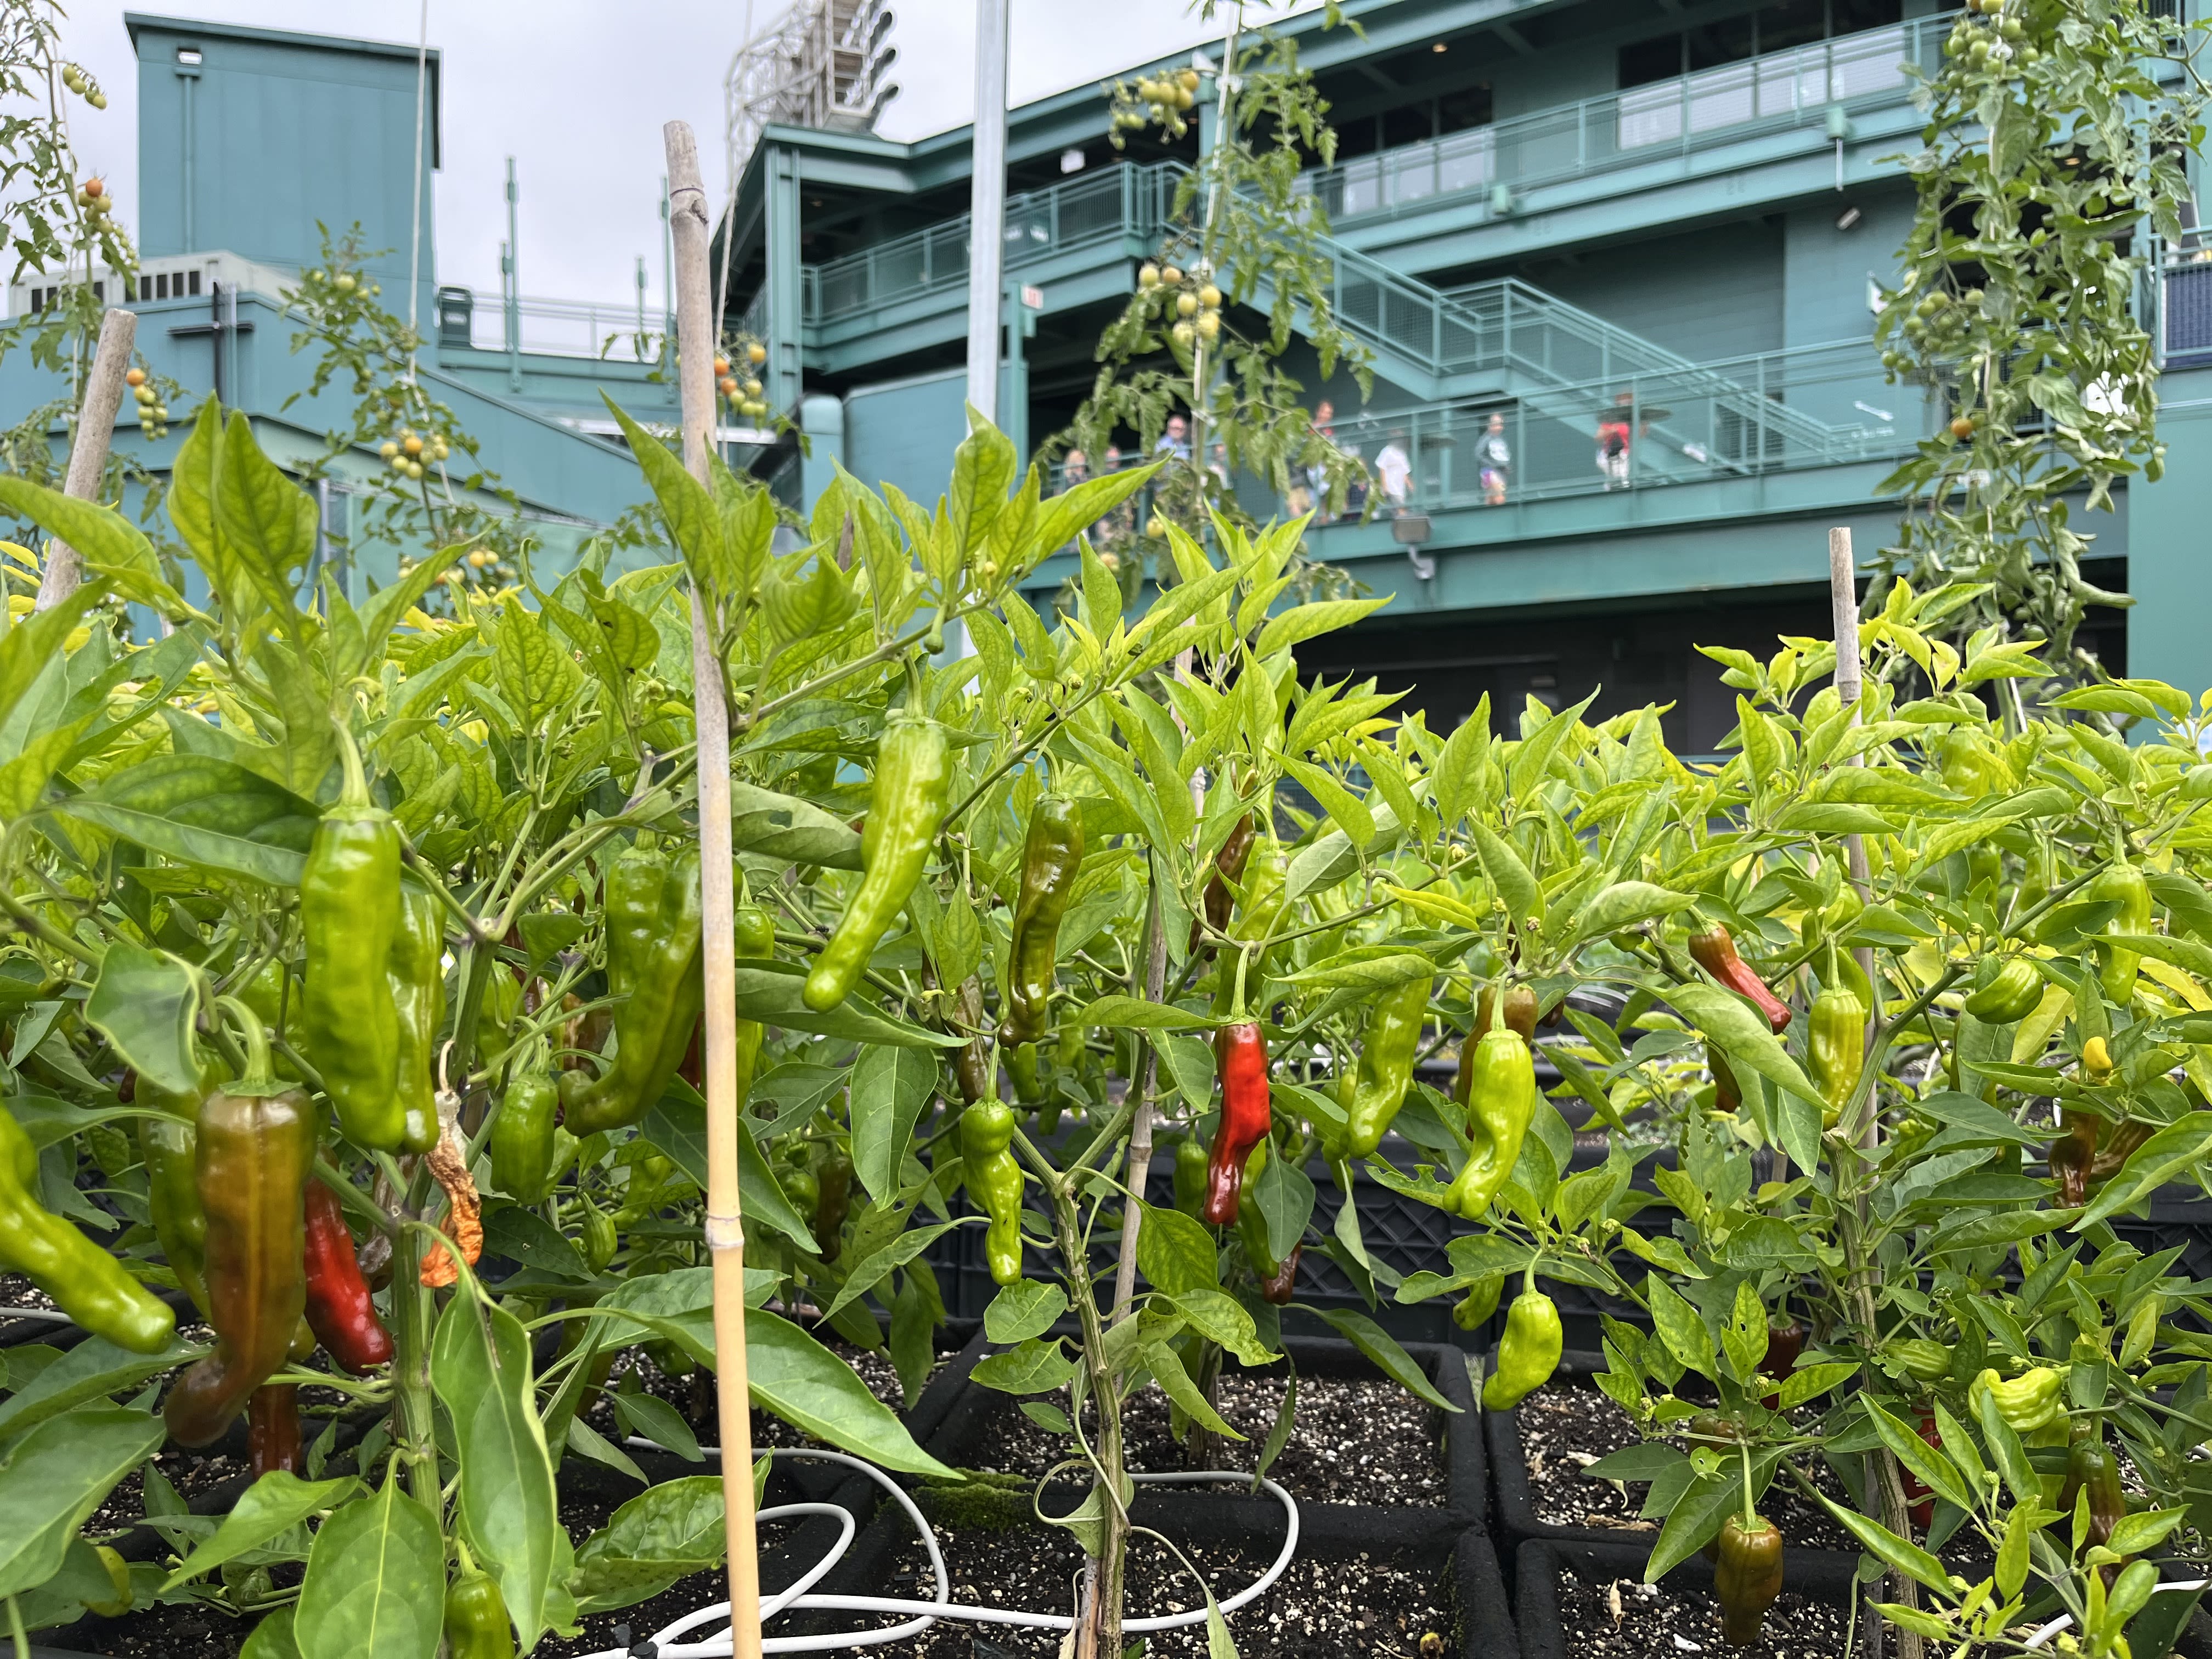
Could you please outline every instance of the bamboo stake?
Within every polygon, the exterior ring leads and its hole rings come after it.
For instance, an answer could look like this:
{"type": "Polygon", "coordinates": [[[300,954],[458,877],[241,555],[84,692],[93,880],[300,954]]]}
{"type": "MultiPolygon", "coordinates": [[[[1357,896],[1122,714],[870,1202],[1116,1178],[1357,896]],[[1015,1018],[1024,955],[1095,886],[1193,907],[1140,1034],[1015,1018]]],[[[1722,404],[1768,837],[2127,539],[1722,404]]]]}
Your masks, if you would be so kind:
{"type": "MultiPolygon", "coordinates": [[[[118,307],[106,312],[79,415],[64,488],[66,495],[88,501],[97,498],[134,346],[136,313],[118,307]]],[[[48,541],[46,562],[34,608],[42,612],[64,601],[82,585],[82,560],[75,550],[58,539],[48,541]]]]}
{"type": "MultiPolygon", "coordinates": [[[[757,1659],[762,1644],[745,1330],[744,1244],[738,1164],[733,886],[727,703],[719,654],[705,600],[695,582],[691,612],[702,872],[705,1062],[708,1144],[708,1186],[705,1233],[714,1269],[714,1317],[733,1659],[757,1659]]],[[[676,284],[684,464],[706,485],[714,418],[713,362],[719,331],[710,306],[709,225],[694,133],[687,123],[674,120],[664,126],[676,284]]]]}
{"type": "MultiPolygon", "coordinates": [[[[1832,527],[1828,539],[1832,620],[1837,654],[1834,684],[1841,702],[1851,710],[1851,724],[1859,724],[1863,681],[1855,559],[1850,527],[1832,527]]],[[[1907,1504],[1896,1459],[1884,1448],[1875,1454],[1875,1483],[1886,1526],[1901,1536],[1911,1536],[1907,1504]]],[[[1869,870],[1863,836],[1855,833],[1845,837],[1849,878],[1863,902],[1868,897],[1869,870]]],[[[1860,1146],[1871,1149],[1879,1144],[1880,1132],[1876,1095],[1869,1092],[1858,1137],[1860,1146]]],[[[1869,1606],[1863,1608],[1869,1659],[1880,1659],[1885,1646],[1883,1624],[1869,1606]]],[[[1852,1291],[1863,1322],[1871,1326],[1875,1312],[1866,1272],[1854,1272],[1852,1291]]],[[[1887,1577],[1891,1599],[1907,1606],[1918,1606],[1917,1586],[1894,1571],[1887,1577]]],[[[1923,1659],[1922,1638],[1900,1627],[1897,1630],[1899,1659],[1923,1659]]],[[[1862,947],[1853,953],[1869,985],[1874,984],[1872,948],[1862,947]]],[[[1865,1035],[1869,1042],[1881,1012],[1878,991],[1865,1035]]],[[[1863,1188],[1856,1200],[1856,1223],[1863,1229],[1867,1217],[1863,1188]]],[[[1863,764],[1863,757],[1854,756],[1850,764],[1863,764]]]]}

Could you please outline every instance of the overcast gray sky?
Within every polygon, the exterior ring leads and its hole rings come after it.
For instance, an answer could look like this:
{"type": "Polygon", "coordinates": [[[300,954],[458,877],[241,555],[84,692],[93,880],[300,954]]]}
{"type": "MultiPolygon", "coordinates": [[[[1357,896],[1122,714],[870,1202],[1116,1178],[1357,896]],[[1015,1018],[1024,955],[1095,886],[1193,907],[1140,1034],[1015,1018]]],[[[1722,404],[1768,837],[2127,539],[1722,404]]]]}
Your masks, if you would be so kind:
{"type": "MultiPolygon", "coordinates": [[[[435,181],[439,278],[497,290],[499,244],[504,237],[503,159],[515,155],[521,187],[520,235],[524,293],[534,297],[622,301],[633,292],[635,258],[647,255],[653,291],[659,289],[661,122],[680,116],[697,129],[712,189],[722,190],[722,78],[745,27],[746,0],[428,0],[428,40],[444,54],[443,167],[435,181]]],[[[1072,6],[1064,0],[1012,0],[1011,97],[1018,104],[1219,36],[1182,0],[1121,0],[1072,6]]],[[[973,0],[893,0],[900,96],[888,106],[880,131],[908,140],[966,123],[973,112],[973,0]]],[[[65,47],[96,76],[112,100],[103,113],[73,101],[73,131],[80,153],[113,185],[125,223],[136,223],[137,69],[116,0],[69,0],[65,47]]],[[[133,9],[190,19],[414,42],[420,15],[417,0],[141,0],[133,9]]],[[[757,0],[757,27],[781,14],[786,0],[757,0]]]]}

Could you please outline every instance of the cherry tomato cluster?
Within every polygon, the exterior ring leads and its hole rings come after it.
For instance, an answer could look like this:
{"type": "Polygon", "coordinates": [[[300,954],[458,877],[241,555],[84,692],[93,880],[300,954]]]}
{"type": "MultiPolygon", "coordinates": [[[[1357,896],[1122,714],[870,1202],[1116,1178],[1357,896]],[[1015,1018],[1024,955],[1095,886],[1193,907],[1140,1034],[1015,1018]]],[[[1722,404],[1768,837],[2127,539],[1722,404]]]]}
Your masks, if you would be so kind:
{"type": "Polygon", "coordinates": [[[718,392],[737,414],[757,421],[770,413],[770,406],[765,399],[763,384],[757,376],[757,370],[766,362],[767,349],[761,341],[739,341],[730,347],[727,354],[716,356],[714,365],[718,392]]]}
{"type": "Polygon", "coordinates": [[[61,78],[65,88],[70,93],[83,97],[94,109],[105,109],[107,106],[107,97],[88,71],[75,63],[66,63],[62,66],[61,78]]]}
{"type": "Polygon", "coordinates": [[[142,435],[151,440],[167,435],[169,412],[160,391],[143,367],[134,366],[126,372],[125,381],[131,390],[142,435]]]}
{"type": "Polygon", "coordinates": [[[1212,341],[1220,334],[1223,293],[1212,279],[1211,269],[1202,260],[1188,273],[1175,265],[1146,263],[1139,270],[1139,287],[1176,319],[1170,331],[1176,343],[1187,351],[1199,341],[1212,341]]]}
{"type": "Polygon", "coordinates": [[[1158,125],[1171,137],[1179,139],[1189,131],[1186,113],[1195,106],[1202,81],[1198,69],[1188,68],[1139,77],[1134,83],[1118,80],[1113,88],[1110,142],[1117,149],[1125,147],[1124,132],[1158,125]]]}
{"type": "Polygon", "coordinates": [[[2006,73],[2018,73],[2039,62],[2042,53],[2031,37],[2033,32],[2027,9],[2016,0],[1966,0],[1966,9],[1945,43],[1946,56],[1966,60],[1974,69],[1995,67],[2006,73]]]}
{"type": "Polygon", "coordinates": [[[392,470],[413,481],[422,480],[428,465],[447,459],[450,451],[447,437],[435,432],[426,434],[416,432],[412,428],[402,426],[394,438],[388,439],[380,446],[380,453],[392,470]]]}

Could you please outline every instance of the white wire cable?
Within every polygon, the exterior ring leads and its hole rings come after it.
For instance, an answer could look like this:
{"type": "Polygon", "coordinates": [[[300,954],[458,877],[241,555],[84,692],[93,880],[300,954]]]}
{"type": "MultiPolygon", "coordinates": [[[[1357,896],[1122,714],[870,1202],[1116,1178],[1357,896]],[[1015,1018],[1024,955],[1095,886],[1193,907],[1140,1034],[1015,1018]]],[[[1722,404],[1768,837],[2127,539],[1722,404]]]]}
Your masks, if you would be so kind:
{"type": "MultiPolygon", "coordinates": [[[[781,1504],[759,1511],[762,1522],[818,1514],[839,1518],[842,1529],[836,1544],[793,1585],[763,1601],[763,1621],[793,1609],[914,1614],[907,1622],[884,1629],[805,1637],[766,1637],[762,1644],[763,1653],[828,1652],[884,1644],[922,1633],[940,1619],[1065,1632],[1074,1628],[1074,1617],[952,1602],[949,1572],[933,1531],[909,1496],[878,1468],[847,1454],[811,1449],[769,1448],[765,1455],[834,1462],[857,1469],[881,1486],[905,1512],[927,1550],[936,1588],[935,1600],[807,1594],[845,1555],[857,1532],[853,1516],[838,1505],[815,1504],[781,1504]]],[[[728,1619],[729,1603],[725,1601],[685,1615],[655,1633],[649,1642],[585,1656],[585,1659],[625,1659],[641,1649],[663,1659],[726,1659],[733,1651],[730,1630],[693,1644],[673,1640],[696,1627],[728,1619]]],[[[1279,1579],[1293,1559],[1301,1531],[1297,1501],[1279,1484],[1268,1479],[1261,1485],[1284,1506],[1287,1519],[1285,1539],[1273,1563],[1255,1583],[1218,1604],[1224,1616],[1253,1602],[1279,1579]]],[[[1192,1613],[1123,1620],[1123,1631],[1136,1635],[1204,1624],[1208,1615],[1203,1608],[1192,1613]]],[[[1184,1485],[1249,1480],[1235,1471],[1134,1474],[1137,1484],[1184,1485]]],[[[648,1447],[657,1443],[633,1435],[629,1443],[648,1447]]],[[[717,1447],[701,1447],[702,1453],[720,1454],[717,1447]]]]}
{"type": "MultiPolygon", "coordinates": [[[[2038,1629],[2028,1637],[2023,1645],[2030,1650],[2040,1650],[2058,1634],[2071,1626],[2075,1622],[2071,1614],[2064,1614],[2038,1629]]],[[[2191,1592],[2212,1588],[2212,1579],[2161,1583],[2153,1588],[2152,1594],[2170,1591],[2191,1592]]]]}

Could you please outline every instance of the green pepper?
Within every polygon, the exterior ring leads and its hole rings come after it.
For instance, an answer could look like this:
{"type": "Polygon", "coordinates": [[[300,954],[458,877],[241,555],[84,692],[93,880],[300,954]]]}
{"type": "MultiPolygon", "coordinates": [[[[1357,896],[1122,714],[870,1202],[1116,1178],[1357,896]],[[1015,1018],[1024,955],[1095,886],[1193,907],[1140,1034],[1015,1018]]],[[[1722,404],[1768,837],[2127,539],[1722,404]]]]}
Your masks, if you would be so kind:
{"type": "Polygon", "coordinates": [[[1538,1099],[1532,1054],[1528,1043],[1515,1030],[1500,1028],[1487,1031],[1478,1040],[1469,1076],[1468,1133],[1472,1146],[1467,1162],[1442,1200],[1443,1208],[1470,1220],[1480,1219],[1515,1167],[1538,1099]]]}
{"type": "Polygon", "coordinates": [[[1462,1330],[1476,1331],[1493,1316],[1501,1296],[1505,1276],[1503,1271],[1483,1274],[1468,1290],[1464,1297],[1451,1308],[1450,1316],[1455,1325],[1462,1330]]]}
{"type": "MultiPolygon", "coordinates": [[[[2119,910],[2105,924],[2106,933],[2142,936],[2151,932],[2154,902],[2146,878],[2141,871],[2121,862],[2106,866],[2087,884],[2080,896],[2091,902],[2118,902],[2119,910]]],[[[2140,952],[2101,944],[2097,947],[2100,961],[2100,980],[2106,1001],[2124,1010],[2132,1000],[2141,956],[2140,952]]]]}
{"type": "Polygon", "coordinates": [[[2038,1366],[2011,1380],[2003,1379],[1994,1368],[1983,1370],[1969,1387],[1969,1401],[1978,1412],[1979,1397],[1985,1393],[1995,1401],[2000,1417],[2017,1433],[2026,1435],[2048,1427],[2059,1419],[2063,1411],[2062,1387],[2064,1374],[2051,1366],[2038,1366]]]}
{"type": "Polygon", "coordinates": [[[167,1345],[174,1331],[173,1312],[127,1274],[117,1259],[66,1220],[48,1212],[37,1198],[40,1155],[10,1110],[0,1106],[0,1266],[25,1274],[80,1327],[137,1352],[155,1353],[167,1345]]]}
{"type": "Polygon", "coordinates": [[[1731,1516],[1718,1534],[1714,1588],[1723,1609],[1724,1640],[1734,1646],[1747,1646],[1757,1639],[1766,1612],[1782,1591],[1784,1572],[1784,1543],[1778,1528],[1753,1514],[1731,1516]]]}
{"type": "Polygon", "coordinates": [[[812,1230],[824,1262],[835,1262],[841,1255],[842,1230],[850,1208],[854,1164],[842,1148],[832,1141],[817,1148],[814,1169],[818,1190],[812,1212],[812,1230]]]}
{"type": "Polygon", "coordinates": [[[132,1098],[137,1104],[158,1108],[160,1115],[143,1117],[137,1122],[138,1149],[148,1176],[149,1219],[170,1269],[204,1317],[208,1309],[204,1276],[206,1218],[199,1200],[196,1174],[197,1117],[202,1103],[219,1076],[210,1067],[202,1087],[181,1097],[159,1089],[143,1075],[137,1078],[132,1098]]]}
{"type": "Polygon", "coordinates": [[[2088,1498],[2088,1544],[2094,1547],[2107,1546],[2116,1527],[2128,1512],[2118,1460],[2093,1425],[2086,1437],[2073,1442],[2057,1508],[2062,1517],[2071,1517],[2083,1493],[2088,1498]]]}
{"type": "Polygon", "coordinates": [[[863,878],[853,893],[836,929],[817,958],[801,993],[807,1007],[823,1012],[842,1003],[860,979],[881,938],[898,917],[923,873],[946,810],[951,772],[949,743],[941,725],[903,710],[890,718],[879,741],[869,810],[862,833],[863,878]]]}
{"type": "Polygon", "coordinates": [[[245,1078],[210,1095],[200,1113],[197,1164],[198,1188],[208,1224],[206,1281],[216,1348],[185,1371],[167,1395],[163,1412],[171,1436],[185,1446],[203,1447],[221,1437],[260,1385],[283,1366],[307,1305],[305,1187],[313,1166],[317,1135],[315,1112],[304,1092],[281,1088],[270,1072],[265,1034],[249,1008],[222,998],[241,1026],[248,1058],[245,1078]]]}
{"type": "MultiPolygon", "coordinates": [[[[1468,1104],[1480,1036],[1498,1023],[1494,1015],[1498,993],[1495,985],[1486,986],[1475,1003],[1472,1029],[1468,1037],[1461,1043],[1453,1091],[1454,1101],[1463,1107],[1468,1104]]],[[[1516,983],[1505,991],[1503,1024],[1528,1043],[1534,1042],[1540,1002],[1531,987],[1516,983]]]]}
{"type": "MultiPolygon", "coordinates": [[[[1271,836],[1256,843],[1247,862],[1246,874],[1241,884],[1242,903],[1227,933],[1233,945],[1258,947],[1273,933],[1285,905],[1285,884],[1289,866],[1288,855],[1271,836]]],[[[1225,954],[1216,974],[1215,1013],[1224,1017],[1233,1012],[1237,963],[1225,954]]],[[[1272,950],[1251,949],[1243,969],[1249,1000],[1266,973],[1272,950]]]]}
{"type": "Polygon", "coordinates": [[[1495,1369],[1486,1382],[1480,1397],[1485,1409],[1493,1411],[1512,1410],[1529,1394],[1549,1381],[1558,1368],[1564,1349],[1563,1325],[1556,1305],[1550,1297],[1534,1289],[1533,1280],[1524,1278],[1524,1287],[1509,1308],[1506,1326],[1499,1343],[1495,1369]]]}
{"type": "Polygon", "coordinates": [[[1908,1375],[1922,1382],[1937,1382],[1950,1375],[1953,1352],[1942,1344],[1926,1338],[1899,1338],[1886,1344],[1883,1351],[1898,1363],[1908,1375]]]}
{"type": "MultiPolygon", "coordinates": [[[[444,942],[437,901],[426,890],[404,887],[387,967],[398,1034],[395,1088],[404,1117],[404,1146],[408,1152],[426,1152],[439,1139],[440,1126],[435,1100],[437,1040],[445,1010],[444,942]]],[[[506,971],[495,963],[491,972],[497,978],[506,971]]]]}
{"type": "Polygon", "coordinates": [[[793,1206],[803,1215],[811,1217],[820,1204],[822,1184],[811,1167],[802,1162],[784,1164],[779,1174],[779,1182],[793,1206]]]}
{"type": "Polygon", "coordinates": [[[532,1068],[520,1072],[508,1081],[491,1135],[492,1183],[516,1202],[532,1206],[543,1203],[550,1188],[558,1089],[551,1073],[532,1068]]]}
{"type": "Polygon", "coordinates": [[[511,1620],[497,1582],[485,1571],[468,1565],[451,1583],[445,1596],[444,1630],[450,1659],[513,1659],[516,1650],[511,1620]]]}
{"type": "Polygon", "coordinates": [[[1181,1139],[1176,1146],[1174,1170],[1175,1207],[1194,1218],[1199,1216],[1206,1194],[1208,1154],[1206,1144],[1194,1132],[1181,1139]]]}
{"type": "MultiPolygon", "coordinates": [[[[1273,1305],[1286,1305],[1291,1299],[1303,1243],[1295,1244],[1287,1260],[1276,1257],[1270,1248],[1266,1223],[1256,1205],[1240,1206],[1237,1219],[1239,1237],[1259,1285],[1261,1299],[1273,1305]]],[[[1264,1138],[1252,1151],[1247,1161],[1244,1179],[1248,1188],[1260,1180],[1269,1159],[1269,1144],[1264,1138]]]]}
{"type": "Polygon", "coordinates": [[[1355,1068],[1343,1073],[1337,1097],[1348,1124],[1344,1150],[1351,1157],[1364,1158],[1374,1152],[1401,1107],[1409,1086],[1434,983],[1433,975],[1425,975],[1401,982],[1376,996],[1371,1006],[1355,1068]]]}
{"type": "Polygon", "coordinates": [[[1020,1229],[1024,1192],[1021,1168],[1009,1148],[1017,1127],[1012,1107],[996,1100],[981,1100],[965,1108],[959,1125],[964,1180],[970,1195],[988,1219],[985,1244],[986,1260],[994,1282],[1005,1286],[1023,1278],[1023,1249],[1020,1229]]]}
{"type": "Polygon", "coordinates": [[[1983,733],[1961,727],[1951,727],[1936,746],[1938,772],[1946,786],[1974,799],[2010,787],[2005,762],[1986,744],[1983,733]]]}
{"type": "Polygon", "coordinates": [[[701,866],[697,848],[687,847],[669,860],[654,849],[634,849],[618,860],[609,878],[608,963],[611,988],[620,982],[623,999],[615,1013],[615,1059],[596,1080],[585,1081],[583,1073],[565,1073],[559,1085],[566,1124],[578,1136],[635,1124],[657,1104],[683,1060],[703,1005],[701,866]],[[650,944],[635,937],[647,880],[657,882],[650,944]],[[618,885],[623,899],[618,917],[615,902],[618,885]]]}
{"type": "Polygon", "coordinates": [[[2045,983],[2030,957],[2016,957],[2006,961],[1989,983],[1976,989],[1964,1000],[1964,1012],[1976,1019],[1994,1025],[2011,1025],[2023,1019],[2041,1003],[2045,983]]]}
{"type": "Polygon", "coordinates": [[[398,1088],[398,1020],[387,969],[402,912],[399,834],[387,813],[374,806],[351,737],[341,732],[346,779],[343,794],[318,823],[301,878],[300,907],[307,946],[302,1025],[307,1052],[347,1138],[366,1150],[398,1151],[405,1144],[408,1125],[398,1088]]]}
{"type": "Polygon", "coordinates": [[[617,1230],[611,1216],[586,1194],[580,1193],[583,1211],[580,1239],[586,1264],[594,1274],[603,1272],[611,1261],[618,1247],[617,1230]]]}
{"type": "Polygon", "coordinates": [[[1857,1088],[1863,1069],[1868,1006],[1857,994],[1839,981],[1826,984],[1813,1003],[1808,1021],[1808,1054],[1811,1079],[1823,1098],[1823,1127],[1833,1127],[1857,1088]]]}
{"type": "MultiPolygon", "coordinates": [[[[1085,850],[1085,834],[1080,805],[1059,794],[1045,794],[1033,806],[1025,836],[1018,899],[1013,910],[1004,1002],[1006,1012],[999,1033],[1000,1048],[1009,1050],[1039,1041],[1047,1029],[1049,1000],[1055,986],[1059,927],[1069,904],[1085,850]]],[[[1036,1098],[1034,1089],[1024,1098],[1036,1098]]]]}
{"type": "MultiPolygon", "coordinates": [[[[733,918],[733,954],[739,962],[773,962],[775,941],[775,917],[763,907],[748,902],[737,906],[733,918]]],[[[734,1094],[739,1111],[744,1109],[756,1078],[766,1031],[761,1022],[739,1017],[735,1023],[736,1079],[734,1094]]]]}

